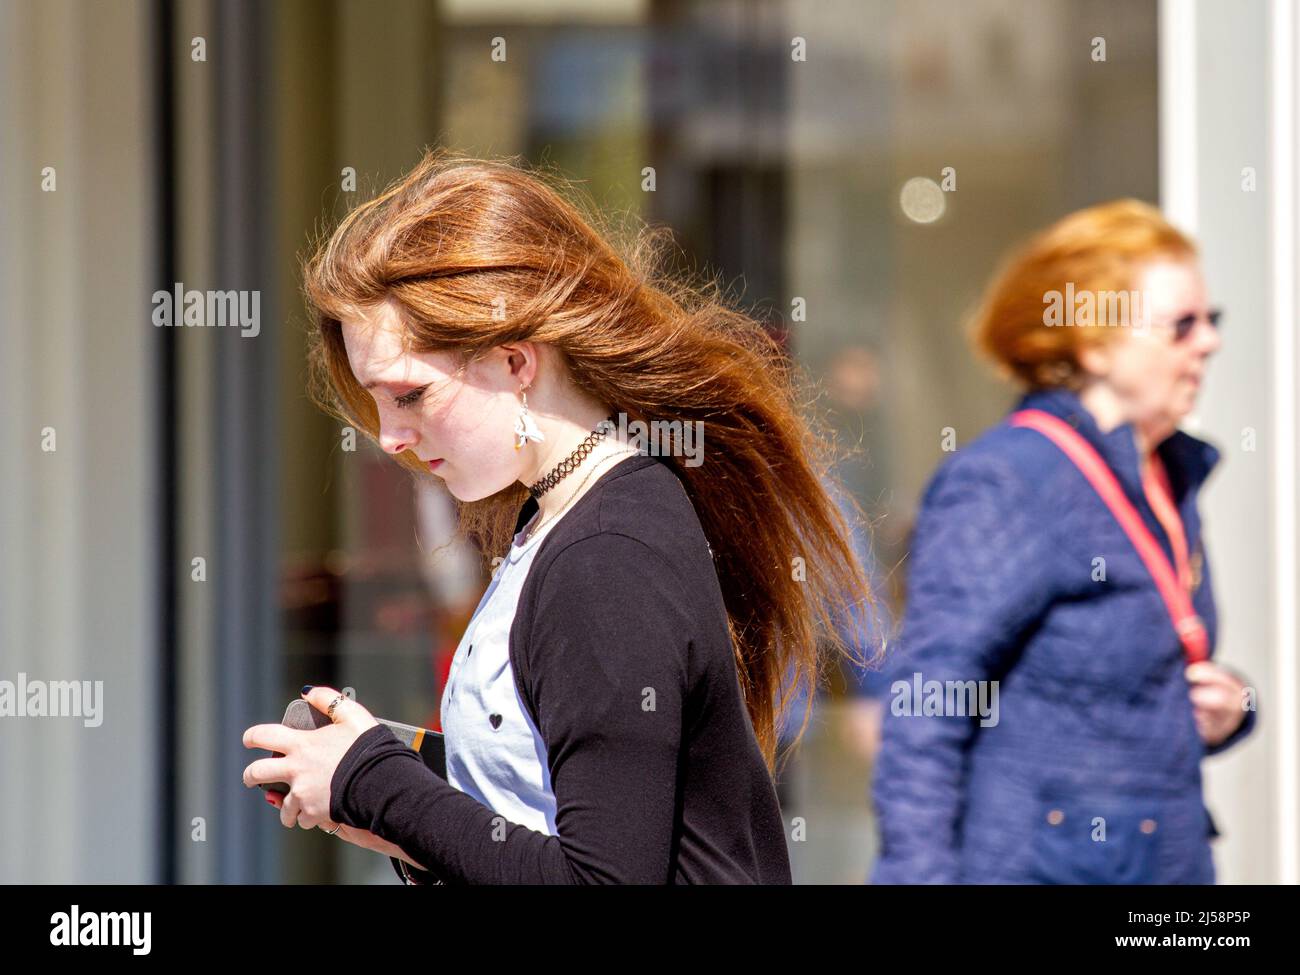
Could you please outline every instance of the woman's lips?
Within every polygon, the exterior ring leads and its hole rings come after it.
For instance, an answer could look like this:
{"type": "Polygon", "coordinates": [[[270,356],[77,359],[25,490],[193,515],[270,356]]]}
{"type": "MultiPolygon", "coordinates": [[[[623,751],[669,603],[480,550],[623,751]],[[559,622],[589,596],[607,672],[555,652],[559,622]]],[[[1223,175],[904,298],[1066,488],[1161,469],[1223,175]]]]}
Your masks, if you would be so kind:
{"type": "Polygon", "coordinates": [[[429,461],[428,463],[430,470],[437,470],[443,463],[444,459],[440,458],[429,461]]]}

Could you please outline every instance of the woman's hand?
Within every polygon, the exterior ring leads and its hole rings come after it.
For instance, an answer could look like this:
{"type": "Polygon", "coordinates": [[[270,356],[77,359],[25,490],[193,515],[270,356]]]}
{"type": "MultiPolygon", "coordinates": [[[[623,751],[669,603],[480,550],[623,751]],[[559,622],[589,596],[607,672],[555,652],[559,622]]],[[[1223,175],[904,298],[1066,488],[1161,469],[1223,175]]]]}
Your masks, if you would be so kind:
{"type": "MultiPolygon", "coordinates": [[[[268,749],[283,755],[256,760],[244,770],[243,781],[249,788],[260,783],[286,782],[290,789],[279,804],[282,824],[289,829],[296,825],[308,829],[324,824],[329,829],[334,825],[330,820],[330,783],[339,762],[360,735],[379,722],[357,701],[344,697],[336,704],[330,725],[308,731],[292,729],[280,724],[254,725],[243,734],[244,747],[268,749]]],[[[330,703],[341,696],[337,690],[322,686],[310,688],[303,696],[314,707],[327,715],[330,703]]]]}
{"type": "Polygon", "coordinates": [[[1207,745],[1215,746],[1226,740],[1244,722],[1246,713],[1243,706],[1245,687],[1241,680],[1228,671],[1207,660],[1188,665],[1185,674],[1191,686],[1190,694],[1198,732],[1207,745]]]}
{"type": "MultiPolygon", "coordinates": [[[[421,870],[426,869],[396,845],[379,837],[370,831],[342,824],[327,822],[319,825],[322,830],[337,838],[374,852],[400,859],[421,870]]],[[[281,809],[284,797],[274,792],[267,792],[266,800],[277,809],[281,809]]]]}

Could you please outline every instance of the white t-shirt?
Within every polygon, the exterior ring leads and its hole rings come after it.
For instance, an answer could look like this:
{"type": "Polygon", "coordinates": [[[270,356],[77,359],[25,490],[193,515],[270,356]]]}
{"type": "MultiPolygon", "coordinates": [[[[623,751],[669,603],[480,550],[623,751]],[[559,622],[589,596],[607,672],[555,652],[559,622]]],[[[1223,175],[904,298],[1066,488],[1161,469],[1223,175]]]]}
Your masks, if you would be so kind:
{"type": "Polygon", "coordinates": [[[441,723],[445,737],[447,781],[512,822],[552,835],[556,834],[556,799],[551,785],[546,748],[518,692],[509,655],[509,636],[523,582],[542,540],[560,519],[553,518],[525,543],[520,541],[526,531],[537,519],[537,513],[514,537],[508,555],[499,563],[455,653],[441,700],[441,723]]]}

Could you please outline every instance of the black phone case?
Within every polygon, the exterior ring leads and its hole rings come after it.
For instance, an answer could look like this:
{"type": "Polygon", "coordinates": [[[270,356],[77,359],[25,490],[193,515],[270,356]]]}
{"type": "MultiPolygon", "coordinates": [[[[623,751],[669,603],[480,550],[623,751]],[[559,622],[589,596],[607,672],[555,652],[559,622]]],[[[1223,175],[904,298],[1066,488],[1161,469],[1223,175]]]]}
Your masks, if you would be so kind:
{"type": "MultiPolygon", "coordinates": [[[[427,767],[440,777],[446,779],[446,762],[445,741],[442,734],[432,730],[378,718],[379,722],[389,728],[398,739],[412,748],[421,756],[427,767]]],[[[306,701],[299,698],[289,703],[281,723],[285,726],[299,730],[313,730],[332,723],[328,715],[318,710],[306,701]]],[[[289,787],[286,782],[260,783],[263,789],[283,795],[287,794],[289,787]]],[[[271,757],[282,757],[283,753],[273,752],[271,757]]]]}

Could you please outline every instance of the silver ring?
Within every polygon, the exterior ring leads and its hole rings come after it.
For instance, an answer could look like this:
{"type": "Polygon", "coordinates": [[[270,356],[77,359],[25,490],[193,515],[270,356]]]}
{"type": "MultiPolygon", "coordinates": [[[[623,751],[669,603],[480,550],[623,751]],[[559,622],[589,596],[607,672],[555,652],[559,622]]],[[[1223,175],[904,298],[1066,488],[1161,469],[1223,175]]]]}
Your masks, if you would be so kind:
{"type": "Polygon", "coordinates": [[[333,835],[338,832],[339,829],[341,829],[341,823],[336,824],[335,830],[329,831],[323,831],[327,835],[333,835]]]}

